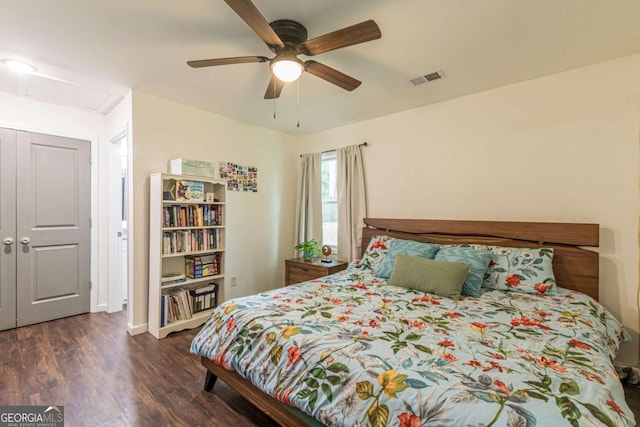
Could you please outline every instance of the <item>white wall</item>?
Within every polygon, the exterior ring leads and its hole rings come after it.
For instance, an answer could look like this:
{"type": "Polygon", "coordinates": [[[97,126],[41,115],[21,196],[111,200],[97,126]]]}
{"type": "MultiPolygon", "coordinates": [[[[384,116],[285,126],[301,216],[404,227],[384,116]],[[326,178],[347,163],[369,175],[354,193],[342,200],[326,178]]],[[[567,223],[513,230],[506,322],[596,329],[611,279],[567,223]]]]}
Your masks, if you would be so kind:
{"type": "Polygon", "coordinates": [[[107,282],[101,282],[98,273],[98,264],[103,265],[105,260],[99,259],[101,254],[98,247],[98,231],[100,222],[98,193],[99,157],[100,146],[103,142],[103,132],[106,116],[77,109],[32,100],[3,92],[0,92],[0,127],[9,128],[91,141],[92,156],[94,160],[91,171],[92,186],[91,190],[92,220],[93,218],[91,257],[92,261],[91,278],[93,285],[91,296],[91,312],[101,310],[102,301],[99,296],[106,291],[103,286],[107,282]]]}
{"type": "MultiPolygon", "coordinates": [[[[369,216],[411,218],[590,222],[601,224],[600,301],[618,317],[632,334],[635,342],[624,345],[618,358],[621,364],[638,365],[639,316],[638,311],[638,226],[639,200],[640,54],[617,60],[598,64],[372,120],[304,136],[299,141],[299,152],[313,152],[367,141],[370,145],[363,149],[368,184],[369,216]]],[[[436,84],[455,84],[455,80],[445,80],[436,84]]]]}
{"type": "Polygon", "coordinates": [[[296,175],[297,162],[293,150],[294,138],[285,134],[246,124],[211,113],[134,91],[133,96],[133,216],[134,260],[133,267],[133,322],[128,327],[135,332],[144,330],[147,320],[148,304],[149,173],[166,172],[168,159],[181,157],[213,161],[228,161],[258,167],[259,192],[255,193],[228,192],[226,214],[226,271],[227,281],[224,292],[226,299],[246,295],[281,286],[284,281],[284,259],[292,253],[296,175]],[[237,276],[237,287],[231,289],[228,278],[231,274],[237,276]]]}

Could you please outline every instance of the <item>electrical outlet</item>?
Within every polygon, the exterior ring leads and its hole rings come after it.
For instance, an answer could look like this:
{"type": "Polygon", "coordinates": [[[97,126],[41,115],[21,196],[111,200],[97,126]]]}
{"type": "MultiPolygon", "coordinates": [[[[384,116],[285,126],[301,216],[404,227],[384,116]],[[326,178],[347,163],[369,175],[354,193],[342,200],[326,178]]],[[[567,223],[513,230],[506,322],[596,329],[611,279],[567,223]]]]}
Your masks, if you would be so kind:
{"type": "Polygon", "coordinates": [[[235,275],[230,277],[230,286],[233,287],[237,286],[237,275],[236,277],[235,275]]]}

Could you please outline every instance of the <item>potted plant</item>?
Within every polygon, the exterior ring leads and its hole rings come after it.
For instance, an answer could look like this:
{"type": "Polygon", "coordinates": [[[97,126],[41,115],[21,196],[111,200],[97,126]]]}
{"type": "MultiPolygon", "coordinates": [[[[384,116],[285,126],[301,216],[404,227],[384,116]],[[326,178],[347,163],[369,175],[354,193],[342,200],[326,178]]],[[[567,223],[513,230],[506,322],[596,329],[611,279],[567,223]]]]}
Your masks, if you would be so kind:
{"type": "Polygon", "coordinates": [[[314,239],[312,239],[300,243],[295,246],[295,249],[303,253],[303,257],[304,261],[308,262],[312,262],[315,258],[321,254],[320,244],[314,239]]]}

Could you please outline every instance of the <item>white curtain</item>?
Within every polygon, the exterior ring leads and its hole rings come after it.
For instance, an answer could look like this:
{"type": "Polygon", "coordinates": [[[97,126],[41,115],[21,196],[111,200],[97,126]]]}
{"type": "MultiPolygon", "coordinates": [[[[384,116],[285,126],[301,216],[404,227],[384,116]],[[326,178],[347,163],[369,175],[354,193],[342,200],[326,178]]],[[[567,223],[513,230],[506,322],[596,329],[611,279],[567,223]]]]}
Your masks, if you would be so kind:
{"type": "Polygon", "coordinates": [[[335,150],[337,154],[338,216],[338,247],[339,257],[349,262],[360,257],[362,232],[364,224],[363,219],[367,216],[364,170],[360,145],[354,145],[335,150]]]}
{"type": "Polygon", "coordinates": [[[321,185],[321,165],[322,157],[320,153],[315,153],[311,154],[302,154],[301,160],[298,183],[296,217],[296,227],[295,231],[296,239],[296,244],[308,240],[315,239],[321,243],[322,241],[322,208],[321,185]]]}

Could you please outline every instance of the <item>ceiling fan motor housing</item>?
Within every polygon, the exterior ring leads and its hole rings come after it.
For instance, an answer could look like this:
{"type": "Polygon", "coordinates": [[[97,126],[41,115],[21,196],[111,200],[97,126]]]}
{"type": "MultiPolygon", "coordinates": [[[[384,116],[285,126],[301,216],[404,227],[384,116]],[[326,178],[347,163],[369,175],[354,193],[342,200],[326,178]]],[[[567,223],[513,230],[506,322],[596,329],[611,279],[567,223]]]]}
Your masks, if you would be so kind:
{"type": "MultiPolygon", "coordinates": [[[[298,45],[306,41],[307,41],[308,35],[307,29],[297,21],[287,19],[275,20],[269,24],[285,45],[285,46],[296,49],[296,53],[300,53],[297,49],[298,45]]],[[[272,51],[276,52],[276,46],[269,46],[272,51]]]]}

